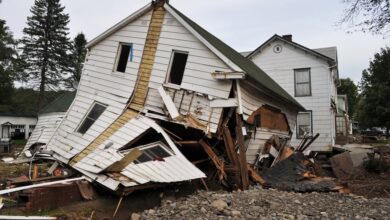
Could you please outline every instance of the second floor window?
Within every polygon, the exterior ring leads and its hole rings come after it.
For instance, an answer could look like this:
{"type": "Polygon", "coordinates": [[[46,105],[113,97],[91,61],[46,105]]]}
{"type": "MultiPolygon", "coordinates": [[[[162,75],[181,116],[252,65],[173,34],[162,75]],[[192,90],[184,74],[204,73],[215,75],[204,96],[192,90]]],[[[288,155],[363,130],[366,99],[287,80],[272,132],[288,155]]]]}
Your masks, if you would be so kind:
{"type": "Polygon", "coordinates": [[[92,126],[99,117],[105,110],[107,106],[100,103],[95,102],[90,110],[77,130],[77,132],[82,133],[80,134],[85,134],[88,129],[92,126]]]}
{"type": "Polygon", "coordinates": [[[305,96],[311,96],[311,79],[310,68],[307,68],[303,69],[295,69],[294,72],[295,91],[295,95],[296,97],[305,96]]]}
{"type": "Polygon", "coordinates": [[[126,70],[127,64],[129,61],[132,61],[132,44],[130,44],[120,43],[119,47],[119,54],[117,55],[116,68],[115,70],[118,72],[122,72],[123,74],[126,70]]]}
{"type": "Polygon", "coordinates": [[[188,57],[188,52],[174,51],[172,53],[171,59],[166,82],[172,84],[181,85],[186,65],[188,57]]]}

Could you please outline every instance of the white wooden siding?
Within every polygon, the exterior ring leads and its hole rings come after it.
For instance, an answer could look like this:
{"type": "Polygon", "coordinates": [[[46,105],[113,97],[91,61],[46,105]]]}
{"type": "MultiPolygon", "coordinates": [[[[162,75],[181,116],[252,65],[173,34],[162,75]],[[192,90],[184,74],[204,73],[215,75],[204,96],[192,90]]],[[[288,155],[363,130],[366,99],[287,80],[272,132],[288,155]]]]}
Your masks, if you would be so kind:
{"type": "Polygon", "coordinates": [[[187,51],[189,54],[181,86],[181,88],[221,98],[227,98],[231,89],[231,81],[223,80],[214,80],[211,74],[217,70],[222,71],[231,71],[231,69],[195,37],[172,16],[167,12],[165,16],[156,53],[155,63],[152,70],[150,88],[156,89],[165,82],[172,51],[173,50],[187,51]]]}
{"type": "Polygon", "coordinates": [[[38,143],[47,144],[61,122],[65,114],[65,112],[53,112],[55,113],[51,113],[43,114],[38,116],[38,120],[34,130],[28,140],[25,147],[24,146],[23,152],[29,149],[33,144],[38,143]]]}
{"type": "Polygon", "coordinates": [[[257,157],[259,152],[263,149],[264,145],[266,142],[268,140],[275,134],[283,138],[289,138],[289,136],[288,132],[280,132],[261,128],[257,128],[255,137],[253,139],[253,135],[249,140],[247,140],[248,147],[247,148],[246,155],[248,163],[249,163],[253,164],[255,161],[257,157]]]}
{"type": "MultiPolygon", "coordinates": [[[[109,139],[114,144],[108,149],[104,149],[104,144],[102,144],[90,154],[75,165],[75,168],[84,174],[94,179],[98,176],[101,180],[96,180],[100,183],[114,190],[118,187],[119,182],[112,179],[105,175],[99,175],[99,173],[117,161],[121,160],[124,157],[117,153],[117,150],[149,129],[153,129],[158,133],[162,135],[169,147],[174,153],[172,156],[164,158],[164,161],[152,161],[136,164],[132,163],[122,170],[121,174],[134,181],[131,185],[143,184],[149,182],[178,182],[200,178],[204,178],[205,174],[196,167],[184,157],[167,134],[166,134],[162,128],[151,119],[143,116],[139,116],[131,120],[124,126],[114,133],[109,139]]],[[[127,185],[125,181],[123,185],[127,185]]]]}
{"type": "Polygon", "coordinates": [[[72,157],[78,153],[88,145],[118,117],[122,113],[125,106],[133,91],[138,72],[148,28],[151,17],[150,11],[135,21],[129,24],[92,47],[87,56],[82,76],[75,99],[66,116],[47,146],[59,153],[57,156],[60,160],[66,162],[72,157]],[[76,132],[77,128],[85,116],[94,101],[100,102],[107,105],[107,108],[95,123],[89,129],[84,135],[76,132]],[[132,62],[128,61],[125,73],[120,73],[113,71],[118,48],[120,42],[133,43],[133,57],[132,62]]]}
{"type": "MultiPolygon", "coordinates": [[[[313,110],[313,133],[320,133],[319,137],[311,146],[311,150],[329,150],[329,146],[333,145],[335,133],[332,127],[335,119],[330,109],[330,98],[336,90],[331,88],[335,86],[333,80],[331,82],[331,73],[329,69],[329,65],[324,60],[315,57],[299,49],[291,47],[290,45],[275,41],[253,57],[252,61],[265,71],[270,76],[285,89],[288,93],[294,97],[294,69],[301,68],[310,68],[311,76],[311,91],[312,95],[307,97],[295,97],[297,101],[303,105],[308,110],[313,110]],[[283,47],[282,52],[278,53],[273,53],[273,48],[275,44],[281,44],[283,47]]],[[[292,142],[295,146],[299,144],[300,140],[296,139],[295,126],[293,126],[294,132],[292,142]]]]}

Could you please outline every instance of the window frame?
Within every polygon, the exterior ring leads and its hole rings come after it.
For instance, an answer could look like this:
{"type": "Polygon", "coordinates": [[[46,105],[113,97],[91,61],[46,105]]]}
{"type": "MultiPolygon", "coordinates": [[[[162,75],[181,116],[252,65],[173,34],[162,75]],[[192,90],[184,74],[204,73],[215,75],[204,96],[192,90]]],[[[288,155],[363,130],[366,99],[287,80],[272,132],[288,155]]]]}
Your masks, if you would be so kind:
{"type": "Polygon", "coordinates": [[[92,126],[99,118],[104,112],[107,108],[107,105],[100,102],[94,101],[90,107],[80,123],[77,127],[75,131],[80,134],[83,135],[87,133],[87,132],[92,126]],[[93,108],[97,105],[99,105],[104,107],[104,109],[100,115],[95,119],[93,119],[87,116],[92,112],[93,108]],[[87,118],[90,120],[93,120],[93,122],[84,133],[80,132],[80,129],[83,125],[87,118]]]}
{"type": "Polygon", "coordinates": [[[311,84],[312,86],[311,75],[311,68],[296,68],[298,69],[294,69],[294,96],[297,97],[307,97],[312,96],[312,88],[311,84]],[[304,83],[298,83],[300,84],[304,84],[308,83],[309,85],[309,94],[301,95],[297,95],[297,84],[298,84],[296,79],[296,75],[297,71],[302,71],[304,70],[308,70],[309,77],[309,81],[304,83]]]}
{"type": "Polygon", "coordinates": [[[126,62],[132,62],[133,58],[133,43],[119,42],[117,52],[116,54],[115,61],[112,72],[117,73],[123,74],[126,73],[127,63],[126,64],[125,71],[123,72],[118,71],[118,66],[121,54],[122,48],[123,45],[130,46],[129,56],[126,60],[128,61],[126,62]],[[130,61],[129,59],[130,57],[130,61]]]}
{"type": "Polygon", "coordinates": [[[148,144],[139,146],[127,150],[119,151],[119,153],[123,156],[127,155],[125,154],[127,153],[131,153],[132,150],[136,148],[142,152],[142,155],[145,155],[150,158],[150,160],[143,162],[141,162],[137,161],[137,159],[132,162],[135,165],[149,162],[154,161],[155,158],[151,158],[147,150],[156,147],[158,147],[164,150],[169,156],[162,158],[165,158],[176,155],[174,153],[167,145],[160,141],[159,141],[148,144]]]}
{"type": "Polygon", "coordinates": [[[305,113],[309,113],[310,115],[310,132],[312,136],[313,134],[313,111],[311,110],[306,110],[308,111],[304,111],[298,112],[297,116],[296,125],[296,139],[303,139],[304,137],[305,136],[300,136],[299,133],[299,126],[298,121],[299,123],[298,118],[299,114],[305,113]]]}
{"type": "Polygon", "coordinates": [[[167,85],[168,87],[180,89],[181,84],[182,84],[184,76],[185,69],[188,62],[189,55],[189,51],[175,50],[174,48],[171,53],[169,64],[166,76],[164,85],[167,85]],[[187,59],[185,64],[185,68],[184,68],[182,80],[179,86],[179,84],[172,83],[168,81],[170,81],[171,72],[174,58],[175,53],[187,54],[187,59]]]}

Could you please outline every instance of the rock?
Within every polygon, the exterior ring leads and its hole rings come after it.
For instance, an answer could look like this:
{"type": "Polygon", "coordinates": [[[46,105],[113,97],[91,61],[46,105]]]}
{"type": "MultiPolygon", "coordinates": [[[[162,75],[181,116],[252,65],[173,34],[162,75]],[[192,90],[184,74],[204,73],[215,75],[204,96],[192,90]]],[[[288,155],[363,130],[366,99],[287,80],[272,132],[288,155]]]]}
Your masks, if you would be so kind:
{"type": "Polygon", "coordinates": [[[295,201],[294,199],[294,203],[297,204],[301,204],[301,202],[300,201],[296,199],[295,201]]]}
{"type": "Polygon", "coordinates": [[[232,210],[231,212],[232,216],[240,216],[241,214],[241,212],[236,210],[232,210]]]}
{"type": "Polygon", "coordinates": [[[141,215],[137,213],[132,213],[131,216],[131,220],[139,220],[141,217],[141,215]]]}
{"type": "Polygon", "coordinates": [[[208,211],[203,207],[202,206],[200,210],[202,213],[206,213],[208,211]]]}
{"type": "Polygon", "coordinates": [[[148,211],[148,215],[153,215],[157,212],[153,209],[149,209],[148,211]]]}
{"type": "Polygon", "coordinates": [[[216,200],[214,200],[211,205],[213,207],[220,211],[224,210],[227,206],[228,206],[226,202],[220,199],[216,200]]]}

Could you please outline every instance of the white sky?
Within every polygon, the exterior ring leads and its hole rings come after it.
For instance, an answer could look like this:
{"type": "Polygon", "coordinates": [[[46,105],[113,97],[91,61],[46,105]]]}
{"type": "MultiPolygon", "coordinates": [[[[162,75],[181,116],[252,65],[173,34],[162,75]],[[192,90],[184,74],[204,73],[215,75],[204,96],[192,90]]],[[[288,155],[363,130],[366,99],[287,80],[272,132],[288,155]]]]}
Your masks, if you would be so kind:
{"type": "MultiPolygon", "coordinates": [[[[337,46],[338,50],[339,67],[340,77],[351,77],[356,83],[360,80],[362,70],[368,67],[369,60],[382,47],[389,45],[389,40],[377,35],[366,34],[359,32],[347,34],[346,29],[336,26],[337,21],[342,17],[345,6],[340,0],[221,0],[198,0],[194,1],[184,0],[170,0],[171,4],[210,32],[238,51],[246,51],[253,50],[273,35],[293,34],[293,41],[308,47],[315,48],[337,46]]],[[[83,32],[89,41],[93,38],[144,5],[151,0],[61,0],[66,7],[65,11],[71,16],[69,26],[71,39],[79,32],[83,32]]],[[[30,14],[29,10],[33,4],[34,0],[2,0],[0,7],[0,18],[5,20],[16,38],[20,38],[27,18],[30,14]]]]}

